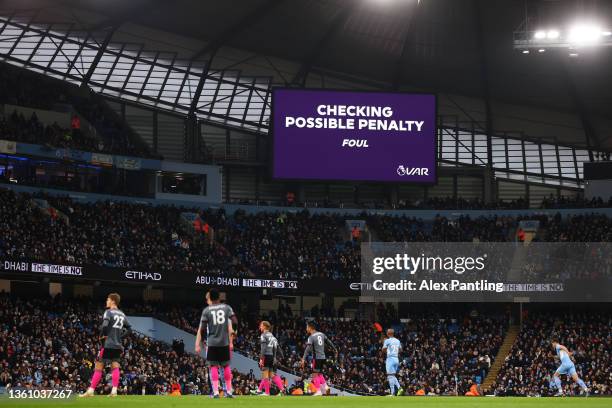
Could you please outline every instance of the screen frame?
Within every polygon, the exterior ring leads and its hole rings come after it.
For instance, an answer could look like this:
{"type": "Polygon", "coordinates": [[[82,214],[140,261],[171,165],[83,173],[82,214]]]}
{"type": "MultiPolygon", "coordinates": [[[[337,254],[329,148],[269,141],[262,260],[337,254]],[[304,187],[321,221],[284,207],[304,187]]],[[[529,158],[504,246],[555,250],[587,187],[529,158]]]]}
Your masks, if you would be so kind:
{"type": "Polygon", "coordinates": [[[388,185],[401,185],[434,186],[438,184],[439,174],[438,145],[438,94],[434,92],[409,92],[377,90],[367,90],[328,88],[300,88],[284,86],[273,86],[270,91],[271,98],[269,127],[270,145],[268,150],[269,158],[268,166],[270,179],[274,181],[314,183],[356,183],[363,184],[372,183],[388,185]],[[295,91],[322,92],[363,93],[390,94],[415,95],[426,95],[433,96],[434,100],[434,135],[435,139],[433,153],[435,177],[433,181],[398,181],[382,180],[360,179],[343,179],[327,178],[323,179],[309,178],[301,178],[275,177],[275,148],[276,136],[274,130],[274,114],[276,102],[275,93],[282,90],[295,91]]]}

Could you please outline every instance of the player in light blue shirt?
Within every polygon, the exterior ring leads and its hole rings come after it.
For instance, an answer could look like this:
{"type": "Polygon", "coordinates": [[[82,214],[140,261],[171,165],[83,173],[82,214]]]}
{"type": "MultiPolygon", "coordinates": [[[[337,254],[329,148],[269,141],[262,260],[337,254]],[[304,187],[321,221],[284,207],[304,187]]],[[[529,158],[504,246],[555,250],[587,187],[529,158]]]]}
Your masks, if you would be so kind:
{"type": "Polygon", "coordinates": [[[571,354],[567,348],[559,343],[558,337],[554,337],[551,341],[557,355],[560,361],[560,365],[555,372],[551,380],[550,386],[558,390],[556,396],[563,396],[563,391],[561,385],[560,376],[563,374],[570,376],[573,380],[576,383],[580,386],[585,396],[588,396],[588,388],[582,379],[578,377],[574,363],[571,357],[571,354]]]}
{"type": "Polygon", "coordinates": [[[403,391],[396,377],[397,372],[399,369],[399,353],[402,347],[400,341],[394,337],[394,330],[390,328],[387,331],[387,337],[384,341],[382,350],[386,355],[386,373],[388,378],[390,389],[390,396],[402,395],[403,391]]]}

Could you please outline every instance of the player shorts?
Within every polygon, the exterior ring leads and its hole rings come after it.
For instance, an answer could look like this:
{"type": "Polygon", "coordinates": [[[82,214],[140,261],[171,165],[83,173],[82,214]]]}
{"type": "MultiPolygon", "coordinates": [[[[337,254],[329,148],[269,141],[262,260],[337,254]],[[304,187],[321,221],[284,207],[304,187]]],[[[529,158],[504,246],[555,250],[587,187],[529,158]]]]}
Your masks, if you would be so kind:
{"type": "Polygon", "coordinates": [[[122,353],[122,349],[105,348],[101,348],[100,352],[98,356],[98,359],[105,363],[115,362],[119,362],[122,353]]]}
{"type": "Polygon", "coordinates": [[[566,374],[564,375],[572,376],[576,373],[576,369],[574,363],[570,362],[566,362],[561,364],[556,371],[557,373],[561,375],[566,374]]]}
{"type": "Polygon", "coordinates": [[[206,359],[209,365],[214,366],[224,366],[228,365],[231,359],[230,350],[229,344],[228,346],[209,346],[207,349],[206,359]]]}
{"type": "Polygon", "coordinates": [[[313,359],[312,362],[312,367],[313,371],[318,372],[320,372],[324,370],[327,364],[327,360],[325,359],[313,359]]]}
{"type": "Polygon", "coordinates": [[[386,361],[386,373],[389,374],[395,374],[398,372],[399,368],[399,359],[397,358],[387,358],[386,361]]]}
{"type": "Polygon", "coordinates": [[[275,360],[273,355],[265,355],[264,354],[262,370],[274,371],[276,369],[275,364],[275,360]]]}

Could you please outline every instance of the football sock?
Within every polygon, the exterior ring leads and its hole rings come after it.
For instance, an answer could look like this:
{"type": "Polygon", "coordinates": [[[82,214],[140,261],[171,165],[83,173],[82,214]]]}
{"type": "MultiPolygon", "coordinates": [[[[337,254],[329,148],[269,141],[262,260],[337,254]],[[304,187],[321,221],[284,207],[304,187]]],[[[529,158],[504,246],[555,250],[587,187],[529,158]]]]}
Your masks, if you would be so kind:
{"type": "Polygon", "coordinates": [[[319,378],[319,376],[317,375],[315,376],[314,376],[311,382],[314,387],[316,391],[318,391],[320,387],[319,378]]]}
{"type": "Polygon", "coordinates": [[[227,393],[231,394],[233,390],[232,385],[232,374],[231,369],[229,365],[228,365],[224,367],[224,374],[225,386],[227,393]]]}
{"type": "Polygon", "coordinates": [[[268,379],[266,379],[266,381],[264,385],[264,391],[268,396],[270,393],[270,380],[268,379]]]}
{"type": "Polygon", "coordinates": [[[282,381],[279,375],[274,375],[273,380],[274,384],[276,385],[278,389],[282,391],[284,388],[283,382],[282,381]]]}
{"type": "Polygon", "coordinates": [[[218,367],[214,366],[210,368],[210,373],[212,389],[214,395],[218,395],[219,393],[219,378],[218,367]]]}
{"type": "Polygon", "coordinates": [[[262,380],[260,382],[258,389],[260,392],[265,389],[265,383],[269,381],[268,380],[267,378],[262,378],[262,380]]]}
{"type": "Polygon", "coordinates": [[[120,373],[120,369],[117,367],[112,369],[112,384],[113,388],[117,388],[119,384],[120,373]]]}
{"type": "Polygon", "coordinates": [[[95,390],[95,389],[99,383],[102,377],[102,370],[95,370],[93,375],[92,378],[91,383],[89,388],[93,390],[95,390]]]}
{"type": "Polygon", "coordinates": [[[395,395],[396,395],[398,391],[401,387],[396,375],[390,375],[389,377],[389,381],[391,389],[392,394],[395,395]]]}
{"type": "Polygon", "coordinates": [[[319,374],[319,383],[324,385],[325,383],[326,385],[326,381],[323,375],[321,374],[319,374]]]}
{"type": "Polygon", "coordinates": [[[559,377],[553,376],[552,381],[554,388],[558,389],[556,390],[561,390],[561,382],[559,377]]]}
{"type": "Polygon", "coordinates": [[[396,390],[395,389],[395,382],[393,381],[393,377],[392,375],[388,375],[388,381],[391,395],[395,395],[396,390]]]}
{"type": "Polygon", "coordinates": [[[579,386],[583,389],[587,389],[587,387],[583,380],[579,378],[578,378],[577,382],[579,386]]]}
{"type": "Polygon", "coordinates": [[[323,375],[321,374],[319,374],[318,379],[319,379],[319,383],[320,391],[324,394],[326,393],[327,389],[326,381],[323,375]]]}

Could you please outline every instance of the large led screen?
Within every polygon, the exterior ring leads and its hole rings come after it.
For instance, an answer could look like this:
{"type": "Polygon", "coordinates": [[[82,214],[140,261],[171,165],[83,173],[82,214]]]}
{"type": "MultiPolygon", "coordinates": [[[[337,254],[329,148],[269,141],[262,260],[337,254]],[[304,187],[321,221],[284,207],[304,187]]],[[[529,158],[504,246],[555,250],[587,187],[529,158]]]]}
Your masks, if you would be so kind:
{"type": "Polygon", "coordinates": [[[312,180],[339,180],[432,183],[436,182],[436,95],[420,94],[318,90],[276,88],[272,96],[273,177],[277,179],[312,180]]]}

